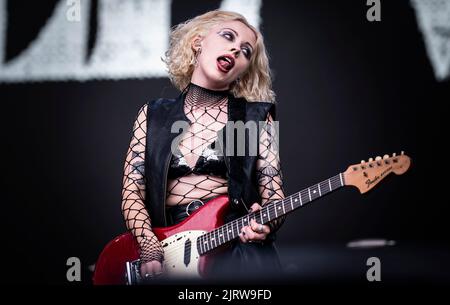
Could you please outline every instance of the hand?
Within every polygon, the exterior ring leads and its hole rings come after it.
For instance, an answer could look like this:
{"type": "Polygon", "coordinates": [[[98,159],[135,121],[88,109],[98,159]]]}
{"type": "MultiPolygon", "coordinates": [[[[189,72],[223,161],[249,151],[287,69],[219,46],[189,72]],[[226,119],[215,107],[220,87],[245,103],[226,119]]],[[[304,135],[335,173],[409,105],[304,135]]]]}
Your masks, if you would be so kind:
{"type": "MultiPolygon", "coordinates": [[[[240,240],[244,243],[248,242],[261,241],[265,240],[267,236],[270,232],[270,227],[267,225],[258,224],[254,219],[251,219],[250,224],[242,228],[240,235],[239,233],[240,240]]],[[[258,203],[254,203],[250,209],[252,213],[261,209],[261,207],[258,203]]]]}
{"type": "Polygon", "coordinates": [[[157,261],[158,260],[155,260],[144,263],[141,263],[140,270],[142,278],[146,280],[154,278],[161,275],[163,272],[163,268],[161,262],[157,261]]]}

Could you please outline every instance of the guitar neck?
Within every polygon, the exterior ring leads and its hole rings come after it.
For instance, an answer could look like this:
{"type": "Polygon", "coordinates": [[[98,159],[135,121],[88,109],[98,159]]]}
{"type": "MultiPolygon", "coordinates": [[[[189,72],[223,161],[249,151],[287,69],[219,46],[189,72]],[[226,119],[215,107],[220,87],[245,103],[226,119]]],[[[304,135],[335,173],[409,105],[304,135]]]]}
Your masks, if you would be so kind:
{"type": "Polygon", "coordinates": [[[238,237],[243,227],[250,224],[250,220],[254,219],[259,223],[266,224],[273,220],[281,217],[315,200],[344,186],[345,185],[344,174],[340,173],[339,174],[319,183],[279,200],[266,205],[258,211],[250,213],[226,224],[197,238],[197,245],[198,251],[201,255],[213,250],[218,247],[238,237]]]}

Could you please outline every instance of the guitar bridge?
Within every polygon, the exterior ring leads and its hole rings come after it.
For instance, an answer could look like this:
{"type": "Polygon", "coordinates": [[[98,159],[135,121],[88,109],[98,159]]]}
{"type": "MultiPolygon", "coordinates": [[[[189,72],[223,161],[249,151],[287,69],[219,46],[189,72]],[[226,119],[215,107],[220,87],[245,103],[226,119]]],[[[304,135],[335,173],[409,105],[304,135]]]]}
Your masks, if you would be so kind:
{"type": "Polygon", "coordinates": [[[125,276],[127,285],[136,285],[143,284],[144,280],[141,276],[140,272],[140,268],[141,264],[140,259],[136,259],[138,260],[131,261],[127,261],[126,264],[126,271],[125,276]]]}

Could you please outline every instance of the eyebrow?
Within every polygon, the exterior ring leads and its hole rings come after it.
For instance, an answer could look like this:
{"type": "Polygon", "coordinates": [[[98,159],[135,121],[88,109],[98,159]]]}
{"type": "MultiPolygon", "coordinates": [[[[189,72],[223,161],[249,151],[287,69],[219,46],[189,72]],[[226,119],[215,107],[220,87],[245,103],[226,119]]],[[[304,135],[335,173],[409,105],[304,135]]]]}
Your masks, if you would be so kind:
{"type": "MultiPolygon", "coordinates": [[[[236,34],[236,36],[240,37],[239,36],[239,35],[234,29],[230,28],[223,28],[220,30],[224,30],[226,29],[230,30],[236,34]]],[[[248,42],[244,42],[244,44],[248,45],[252,50],[254,49],[252,45],[248,42]]]]}

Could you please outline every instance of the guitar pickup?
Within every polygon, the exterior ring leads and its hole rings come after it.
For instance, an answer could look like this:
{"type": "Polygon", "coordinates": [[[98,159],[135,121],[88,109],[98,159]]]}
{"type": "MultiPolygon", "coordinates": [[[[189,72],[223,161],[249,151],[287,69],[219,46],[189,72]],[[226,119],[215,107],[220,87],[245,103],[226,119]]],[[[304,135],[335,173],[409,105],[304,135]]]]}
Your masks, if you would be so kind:
{"type": "Polygon", "coordinates": [[[184,246],[185,246],[184,253],[184,262],[185,266],[188,266],[190,262],[191,252],[191,243],[190,239],[187,239],[184,246]]]}

